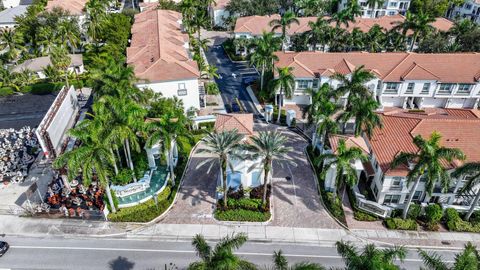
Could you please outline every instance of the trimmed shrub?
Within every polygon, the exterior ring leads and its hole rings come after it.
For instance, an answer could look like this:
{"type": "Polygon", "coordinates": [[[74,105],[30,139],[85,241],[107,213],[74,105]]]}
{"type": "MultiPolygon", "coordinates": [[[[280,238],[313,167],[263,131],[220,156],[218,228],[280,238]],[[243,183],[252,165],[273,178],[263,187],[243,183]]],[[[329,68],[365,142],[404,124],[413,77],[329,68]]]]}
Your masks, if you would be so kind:
{"type": "Polygon", "coordinates": [[[260,207],[262,206],[261,199],[260,199],[241,198],[243,199],[228,199],[227,203],[229,208],[234,209],[241,209],[257,211],[262,208],[260,207]]]}
{"type": "Polygon", "coordinates": [[[407,217],[410,219],[416,220],[420,214],[421,210],[421,206],[417,204],[411,204],[408,212],[407,217]]]}
{"type": "Polygon", "coordinates": [[[208,82],[210,83],[206,83],[205,87],[208,95],[216,95],[220,94],[220,91],[218,85],[214,82],[208,82]]]}
{"type": "Polygon", "coordinates": [[[234,221],[257,222],[263,222],[268,221],[271,215],[269,212],[265,212],[255,211],[243,209],[233,209],[224,211],[220,210],[217,209],[214,214],[216,219],[224,221],[234,221]]]}
{"type": "MultiPolygon", "coordinates": [[[[250,192],[250,198],[253,199],[262,199],[263,197],[263,185],[260,185],[260,186],[253,188],[252,189],[250,192]]],[[[267,198],[270,198],[271,192],[271,188],[270,184],[267,184],[267,198]]]]}
{"type": "Polygon", "coordinates": [[[127,168],[123,168],[119,171],[118,175],[113,176],[111,179],[113,184],[118,185],[125,185],[131,182],[133,178],[132,175],[132,170],[131,170],[127,168]]]}
{"type": "Polygon", "coordinates": [[[450,231],[465,232],[480,232],[480,224],[476,223],[473,223],[462,220],[459,214],[456,210],[452,208],[448,208],[445,213],[445,218],[447,226],[447,227],[450,231]]]}
{"type": "Polygon", "coordinates": [[[1,88],[0,89],[0,97],[10,96],[10,95],[14,94],[14,92],[12,88],[8,87],[3,87],[1,88]]]}
{"type": "Polygon", "coordinates": [[[361,221],[365,221],[369,222],[373,221],[377,221],[378,219],[377,217],[362,211],[358,210],[354,210],[354,216],[355,220],[361,221]]]}
{"type": "Polygon", "coordinates": [[[44,95],[51,94],[51,93],[59,91],[63,87],[64,83],[60,82],[61,83],[39,83],[33,84],[29,86],[24,87],[24,91],[29,92],[32,94],[37,95],[44,95]]]}
{"type": "Polygon", "coordinates": [[[415,220],[410,219],[406,219],[404,220],[400,218],[388,218],[385,220],[385,224],[388,229],[405,230],[416,230],[417,228],[417,224],[415,220]]]}
{"type": "Polygon", "coordinates": [[[425,209],[425,217],[427,222],[430,223],[436,224],[437,223],[440,221],[443,215],[443,212],[441,206],[437,204],[430,204],[432,205],[428,205],[425,209]]]}
{"type": "Polygon", "coordinates": [[[480,210],[476,210],[478,211],[474,211],[471,216],[470,218],[470,222],[474,223],[475,224],[480,223],[480,210]]]}
{"type": "Polygon", "coordinates": [[[160,215],[169,207],[174,196],[170,196],[172,187],[168,186],[157,196],[158,200],[158,205],[156,205],[153,199],[151,199],[144,203],[131,207],[121,209],[116,213],[112,213],[108,215],[108,219],[113,222],[148,222],[154,219],[160,215]]]}

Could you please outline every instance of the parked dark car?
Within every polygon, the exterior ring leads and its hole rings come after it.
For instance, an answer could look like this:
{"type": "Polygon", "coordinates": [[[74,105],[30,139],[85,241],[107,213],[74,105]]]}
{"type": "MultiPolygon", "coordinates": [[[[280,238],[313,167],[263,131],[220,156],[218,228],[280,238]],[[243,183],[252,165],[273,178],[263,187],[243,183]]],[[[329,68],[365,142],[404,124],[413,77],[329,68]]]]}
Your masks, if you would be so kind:
{"type": "Polygon", "coordinates": [[[4,255],[7,252],[9,248],[9,244],[7,242],[1,241],[0,242],[0,257],[4,255]]]}

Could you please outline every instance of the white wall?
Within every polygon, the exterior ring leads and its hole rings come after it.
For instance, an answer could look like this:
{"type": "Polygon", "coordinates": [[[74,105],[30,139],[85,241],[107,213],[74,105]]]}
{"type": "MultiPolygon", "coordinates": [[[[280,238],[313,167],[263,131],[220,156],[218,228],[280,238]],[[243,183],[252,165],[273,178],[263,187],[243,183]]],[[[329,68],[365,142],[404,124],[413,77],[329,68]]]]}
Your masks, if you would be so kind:
{"type": "Polygon", "coordinates": [[[229,12],[224,9],[216,9],[218,10],[213,10],[213,21],[215,26],[219,26],[224,27],[225,25],[225,19],[230,16],[229,12]]]}
{"type": "Polygon", "coordinates": [[[172,81],[160,82],[144,84],[140,84],[136,85],[141,89],[144,88],[148,88],[152,89],[155,93],[161,93],[163,97],[170,98],[176,96],[183,101],[184,107],[186,110],[193,107],[200,109],[199,91],[199,83],[197,79],[189,79],[191,80],[172,81]],[[187,91],[187,94],[183,96],[178,96],[179,84],[184,84],[187,91]]]}
{"type": "MultiPolygon", "coordinates": [[[[258,186],[263,183],[264,177],[263,168],[259,160],[252,161],[250,160],[230,160],[233,168],[234,173],[240,174],[241,180],[243,187],[254,187],[258,186]],[[256,163],[254,169],[250,170],[250,168],[256,163]]],[[[227,174],[230,174],[232,171],[228,166],[227,170],[227,174]]]]}
{"type": "Polygon", "coordinates": [[[2,0],[3,5],[6,9],[18,6],[20,4],[20,0],[2,0]]]}

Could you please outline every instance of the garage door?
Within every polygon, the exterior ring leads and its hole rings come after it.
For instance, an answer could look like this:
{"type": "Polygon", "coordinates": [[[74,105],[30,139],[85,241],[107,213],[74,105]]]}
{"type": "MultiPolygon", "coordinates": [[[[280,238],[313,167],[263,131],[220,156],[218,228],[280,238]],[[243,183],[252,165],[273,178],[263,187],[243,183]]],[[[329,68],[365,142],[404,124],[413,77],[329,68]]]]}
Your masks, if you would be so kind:
{"type": "Polygon", "coordinates": [[[406,98],[402,97],[382,97],[382,105],[385,107],[403,107],[404,99],[406,98]]]}

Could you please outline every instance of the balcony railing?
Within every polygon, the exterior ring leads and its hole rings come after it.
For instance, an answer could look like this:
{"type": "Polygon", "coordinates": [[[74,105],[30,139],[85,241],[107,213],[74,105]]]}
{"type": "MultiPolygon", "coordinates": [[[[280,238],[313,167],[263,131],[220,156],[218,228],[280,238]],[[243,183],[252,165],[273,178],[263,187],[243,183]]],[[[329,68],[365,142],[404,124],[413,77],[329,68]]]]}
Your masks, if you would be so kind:
{"type": "Polygon", "coordinates": [[[360,194],[358,188],[359,187],[355,187],[353,191],[357,204],[358,208],[369,213],[380,217],[385,218],[390,215],[389,214],[391,209],[389,207],[385,206],[373,201],[367,200],[364,195],[360,194]]]}

